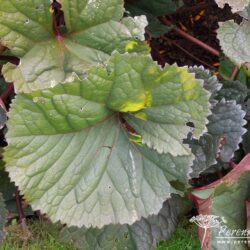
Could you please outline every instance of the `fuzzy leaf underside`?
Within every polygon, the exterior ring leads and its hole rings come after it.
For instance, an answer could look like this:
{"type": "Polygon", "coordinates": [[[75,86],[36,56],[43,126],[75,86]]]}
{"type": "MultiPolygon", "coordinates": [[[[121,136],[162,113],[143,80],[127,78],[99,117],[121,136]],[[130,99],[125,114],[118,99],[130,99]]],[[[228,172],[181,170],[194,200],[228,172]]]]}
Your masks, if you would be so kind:
{"type": "Polygon", "coordinates": [[[236,104],[235,101],[229,101],[221,100],[212,110],[212,114],[208,118],[209,122],[207,126],[208,132],[202,136],[199,140],[193,140],[189,141],[192,151],[195,156],[193,167],[192,165],[193,171],[192,176],[197,177],[200,173],[216,163],[218,158],[223,162],[228,162],[232,158],[234,153],[238,148],[241,141],[243,134],[247,131],[243,126],[247,123],[244,119],[245,113],[246,112],[242,110],[241,106],[236,104]]]}
{"type": "Polygon", "coordinates": [[[151,216],[146,219],[142,218],[140,221],[136,222],[130,226],[128,225],[108,225],[101,229],[87,229],[84,227],[80,229],[75,227],[65,228],[61,231],[60,238],[61,242],[68,242],[72,241],[78,249],[87,250],[94,250],[101,249],[105,250],[120,249],[134,250],[139,249],[149,250],[156,249],[156,245],[157,241],[170,238],[176,227],[178,217],[182,214],[187,211],[188,205],[185,201],[178,196],[174,196],[164,203],[163,206],[158,215],[151,216]]]}
{"type": "Polygon", "coordinates": [[[199,177],[200,173],[209,168],[209,167],[217,163],[215,152],[216,152],[216,150],[213,136],[207,133],[202,136],[199,140],[195,140],[193,139],[188,141],[189,144],[195,157],[192,167],[193,172],[192,170],[191,176],[194,178],[199,177]]]}
{"type": "Polygon", "coordinates": [[[220,8],[223,8],[225,4],[229,4],[229,6],[231,6],[233,14],[235,12],[237,12],[242,11],[250,2],[249,0],[236,0],[238,1],[232,0],[216,0],[216,2],[220,8]]]}
{"type": "MultiPolygon", "coordinates": [[[[193,172],[191,174],[192,177],[198,177],[200,173],[211,166],[216,163],[216,143],[214,143],[215,138],[210,133],[206,133],[201,136],[199,140],[192,138],[187,138],[187,142],[191,149],[195,157],[192,168],[193,172]]],[[[210,71],[205,69],[203,66],[196,66],[188,68],[190,73],[195,73],[195,77],[204,81],[203,85],[205,89],[211,93],[209,101],[212,107],[216,106],[218,102],[215,98],[219,90],[221,89],[222,85],[218,80],[216,76],[212,75],[210,71]]],[[[213,115],[213,114],[209,116],[211,117],[213,115]]]]}
{"type": "Polygon", "coordinates": [[[5,224],[7,219],[7,210],[5,209],[5,205],[1,192],[0,195],[0,246],[4,238],[5,234],[3,230],[5,224]]]}
{"type": "Polygon", "coordinates": [[[233,156],[234,152],[238,149],[238,146],[242,139],[243,134],[247,131],[243,126],[247,123],[244,119],[245,115],[245,111],[242,110],[241,106],[236,104],[235,101],[226,101],[222,100],[212,111],[212,115],[208,118],[210,123],[207,125],[208,131],[211,135],[213,135],[215,139],[216,151],[220,159],[225,162],[229,161],[233,156]]]}
{"type": "Polygon", "coordinates": [[[200,79],[204,81],[204,83],[203,85],[205,89],[211,93],[210,99],[209,101],[213,107],[217,102],[215,99],[215,98],[222,87],[222,85],[218,80],[218,78],[209,71],[202,66],[194,66],[189,68],[189,72],[195,74],[196,79],[200,79]]]}
{"type": "Polygon", "coordinates": [[[223,98],[226,100],[235,100],[237,104],[240,104],[244,106],[244,103],[248,93],[248,89],[246,85],[239,81],[223,81],[223,86],[221,90],[217,92],[216,99],[218,100],[222,100],[223,98]]]}
{"type": "Polygon", "coordinates": [[[203,171],[201,175],[203,176],[210,175],[214,175],[215,173],[224,172],[229,172],[232,168],[232,164],[229,162],[223,162],[219,160],[217,160],[216,164],[213,165],[204,171],[203,171]]]}
{"type": "Polygon", "coordinates": [[[212,75],[210,72],[202,67],[194,67],[189,68],[189,73],[195,73],[197,79],[202,79],[204,82],[204,88],[211,93],[210,101],[212,108],[212,113],[208,118],[209,122],[207,126],[208,131],[199,140],[192,138],[187,139],[187,142],[190,146],[195,157],[195,159],[192,168],[193,170],[192,177],[198,177],[200,173],[217,163],[217,159],[220,159],[223,163],[229,161],[233,156],[234,151],[238,149],[238,143],[242,140],[242,136],[245,132],[244,126],[246,122],[244,118],[245,113],[239,105],[236,105],[235,100],[238,104],[242,104],[247,94],[247,88],[237,81],[234,82],[230,81],[223,82],[223,85],[219,83],[217,77],[212,75]],[[223,99],[225,95],[226,101],[223,99]]]}
{"type": "MultiPolygon", "coordinates": [[[[146,46],[141,41],[135,40],[137,34],[140,38],[145,31],[138,28],[136,24],[128,26],[118,21],[122,18],[123,8],[123,1],[119,0],[107,0],[101,1],[97,0],[89,1],[62,1],[62,7],[65,12],[66,25],[68,32],[62,35],[54,35],[52,29],[52,15],[50,11],[50,1],[28,0],[21,1],[15,0],[10,1],[0,0],[0,31],[1,43],[10,49],[12,53],[20,58],[20,64],[17,66],[9,63],[3,66],[3,73],[7,81],[11,82],[15,82],[15,88],[17,92],[31,92],[36,90],[48,88],[66,80],[72,75],[72,72],[80,77],[84,77],[84,74],[88,68],[95,64],[100,64],[109,58],[110,54],[115,50],[122,52],[133,50],[138,46],[148,50],[146,46]]],[[[130,23],[134,23],[132,17],[130,23]]]]}
{"type": "MultiPolygon", "coordinates": [[[[127,131],[126,124],[136,120],[140,126],[146,120],[150,123],[169,128],[162,131],[162,136],[171,135],[180,128],[190,128],[185,124],[192,121],[195,126],[194,135],[199,136],[204,129],[209,111],[208,103],[209,93],[202,88],[201,82],[196,80],[193,75],[188,73],[187,69],[175,66],[167,66],[163,69],[156,65],[149,56],[134,54],[122,54],[115,53],[107,64],[95,67],[90,70],[85,80],[76,79],[71,82],[60,84],[52,88],[27,94],[18,94],[12,105],[9,115],[7,139],[8,145],[4,157],[11,180],[15,182],[28,202],[36,209],[40,209],[54,221],[60,220],[65,223],[80,227],[84,225],[88,227],[93,226],[100,227],[112,223],[126,223],[131,224],[142,217],[158,213],[164,201],[173,193],[181,193],[182,186],[187,184],[189,167],[192,163],[193,157],[190,151],[183,153],[182,149],[177,147],[168,149],[163,155],[141,143],[145,135],[127,131]],[[125,122],[119,118],[124,113],[125,122]]],[[[182,141],[188,134],[177,134],[176,141],[182,141]]]]}
{"type": "Polygon", "coordinates": [[[239,66],[243,65],[241,64],[249,63],[250,53],[250,32],[249,34],[250,26],[250,22],[246,20],[245,20],[239,25],[230,20],[220,24],[220,28],[218,30],[218,39],[220,40],[220,44],[222,49],[226,56],[228,56],[232,62],[233,62],[239,66]]]}

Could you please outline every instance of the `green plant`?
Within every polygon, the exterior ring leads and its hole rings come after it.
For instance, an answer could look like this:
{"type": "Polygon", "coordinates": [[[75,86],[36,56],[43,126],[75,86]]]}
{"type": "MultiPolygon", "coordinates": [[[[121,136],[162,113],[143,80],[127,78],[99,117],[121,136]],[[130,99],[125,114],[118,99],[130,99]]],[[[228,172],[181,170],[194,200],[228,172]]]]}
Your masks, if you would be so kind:
{"type": "Polygon", "coordinates": [[[44,220],[27,220],[27,225],[30,231],[29,233],[23,231],[22,227],[18,224],[12,225],[6,225],[6,232],[7,236],[3,243],[0,247],[1,250],[38,250],[36,249],[43,250],[76,250],[72,244],[64,244],[58,242],[58,236],[61,230],[61,226],[57,224],[52,224],[51,222],[44,220]]]}
{"type": "MultiPolygon", "coordinates": [[[[89,1],[61,0],[61,8],[57,8],[47,0],[20,1],[16,0],[6,1],[0,0],[0,28],[1,44],[7,47],[11,55],[20,58],[20,64],[9,62],[3,66],[2,72],[7,82],[14,82],[16,96],[11,105],[8,115],[6,140],[8,144],[4,153],[5,168],[11,179],[19,188],[25,200],[31,204],[32,208],[46,214],[53,222],[60,221],[68,225],[60,232],[62,241],[73,241],[77,247],[85,249],[154,249],[158,240],[169,238],[176,226],[178,217],[190,209],[190,205],[185,198],[191,187],[189,180],[207,171],[215,172],[222,169],[224,163],[229,168],[228,162],[232,159],[245,131],[245,87],[236,87],[235,82],[219,83],[218,79],[202,67],[179,67],[175,65],[160,66],[150,57],[150,49],[144,39],[145,26],[150,37],[160,35],[151,33],[152,23],[159,23],[158,15],[165,13],[166,9],[160,11],[161,1],[156,3],[139,1],[125,5],[135,15],[139,12],[147,15],[151,25],[147,26],[146,16],[134,17],[124,17],[123,0],[93,0],[89,1]]],[[[171,9],[177,5],[169,1],[171,9]]]]}

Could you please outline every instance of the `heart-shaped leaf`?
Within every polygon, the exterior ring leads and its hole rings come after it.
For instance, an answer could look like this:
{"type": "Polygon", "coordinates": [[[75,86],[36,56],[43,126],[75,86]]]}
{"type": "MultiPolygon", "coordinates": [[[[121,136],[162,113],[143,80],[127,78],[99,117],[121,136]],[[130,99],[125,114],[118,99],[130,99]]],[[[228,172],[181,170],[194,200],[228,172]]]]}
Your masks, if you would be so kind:
{"type": "MultiPolygon", "coordinates": [[[[34,209],[40,209],[51,217],[53,221],[60,220],[70,225],[83,226],[94,226],[101,227],[110,223],[126,223],[130,224],[144,216],[158,213],[164,201],[174,192],[179,193],[187,183],[189,170],[193,157],[189,148],[170,146],[166,143],[166,151],[162,155],[142,144],[145,136],[140,130],[136,132],[129,123],[135,120],[146,125],[154,123],[157,127],[164,126],[168,129],[162,131],[162,137],[167,136],[180,145],[191,129],[185,124],[192,121],[195,125],[194,134],[198,137],[203,132],[209,112],[208,98],[209,94],[187,69],[174,66],[167,66],[162,70],[149,56],[134,54],[122,54],[115,53],[105,65],[94,67],[90,70],[85,80],[76,79],[71,82],[60,84],[52,88],[27,94],[19,94],[13,103],[9,115],[7,140],[9,144],[4,155],[10,177],[16,183],[27,200],[32,204],[34,209]],[[180,134],[175,134],[180,128],[184,131],[180,134]]],[[[161,151],[160,147],[156,144],[156,150],[161,151]]]]}

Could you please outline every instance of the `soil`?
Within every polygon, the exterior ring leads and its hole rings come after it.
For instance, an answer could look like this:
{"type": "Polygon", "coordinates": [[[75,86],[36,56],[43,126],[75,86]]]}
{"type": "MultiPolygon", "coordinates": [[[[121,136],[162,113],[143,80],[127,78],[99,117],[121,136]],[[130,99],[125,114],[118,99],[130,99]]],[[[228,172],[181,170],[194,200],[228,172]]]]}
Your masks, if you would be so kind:
{"type": "MultiPolygon", "coordinates": [[[[219,40],[216,37],[216,31],[219,26],[219,22],[221,22],[232,19],[238,23],[241,21],[241,17],[236,14],[232,14],[231,9],[227,4],[223,9],[218,7],[216,3],[212,0],[203,1],[195,0],[184,0],[184,6],[177,10],[175,13],[169,14],[165,17],[173,24],[177,27],[204,42],[220,52],[219,40]]],[[[209,52],[179,35],[174,31],[172,31],[160,38],[151,40],[152,50],[152,54],[155,60],[160,61],[161,65],[163,60],[170,64],[176,63],[180,66],[189,65],[187,66],[202,65],[205,67],[216,71],[218,67],[219,58],[213,55],[209,52]]]]}

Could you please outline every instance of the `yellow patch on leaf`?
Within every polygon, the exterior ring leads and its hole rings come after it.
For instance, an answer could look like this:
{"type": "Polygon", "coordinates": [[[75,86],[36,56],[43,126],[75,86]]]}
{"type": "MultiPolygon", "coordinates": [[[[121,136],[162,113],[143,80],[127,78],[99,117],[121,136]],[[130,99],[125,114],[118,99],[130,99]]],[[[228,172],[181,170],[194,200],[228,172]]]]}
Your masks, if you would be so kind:
{"type": "Polygon", "coordinates": [[[125,51],[129,52],[130,51],[134,49],[136,45],[137,47],[138,43],[138,42],[135,41],[131,41],[127,43],[125,47],[125,51]]]}
{"type": "Polygon", "coordinates": [[[122,112],[135,112],[140,110],[144,108],[144,103],[142,102],[127,102],[123,104],[120,110],[122,112]]]}
{"type": "Polygon", "coordinates": [[[189,76],[189,80],[185,75],[182,75],[183,86],[183,90],[186,91],[188,91],[196,88],[197,86],[197,82],[194,78],[190,78],[189,76]]]}
{"type": "Polygon", "coordinates": [[[194,90],[190,90],[190,91],[185,92],[184,96],[186,101],[193,100],[197,100],[195,99],[199,98],[200,94],[201,93],[194,90]]]}
{"type": "Polygon", "coordinates": [[[151,107],[152,105],[152,96],[150,92],[148,91],[146,91],[145,98],[145,107],[151,107]]]}
{"type": "Polygon", "coordinates": [[[151,66],[151,68],[150,66],[148,70],[149,74],[154,75],[158,73],[157,68],[155,66],[151,66]]]}
{"type": "Polygon", "coordinates": [[[142,136],[138,134],[132,133],[130,133],[130,137],[131,136],[129,139],[130,141],[139,145],[143,144],[142,143],[142,136]]]}
{"type": "Polygon", "coordinates": [[[146,121],[147,119],[147,115],[143,112],[139,112],[134,115],[134,116],[139,119],[146,121]]]}
{"type": "Polygon", "coordinates": [[[150,92],[148,91],[147,91],[141,95],[141,96],[137,98],[138,100],[139,101],[135,102],[128,101],[122,105],[122,107],[120,109],[121,112],[135,112],[143,109],[152,105],[152,97],[150,92]]]}

